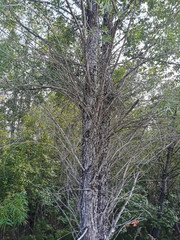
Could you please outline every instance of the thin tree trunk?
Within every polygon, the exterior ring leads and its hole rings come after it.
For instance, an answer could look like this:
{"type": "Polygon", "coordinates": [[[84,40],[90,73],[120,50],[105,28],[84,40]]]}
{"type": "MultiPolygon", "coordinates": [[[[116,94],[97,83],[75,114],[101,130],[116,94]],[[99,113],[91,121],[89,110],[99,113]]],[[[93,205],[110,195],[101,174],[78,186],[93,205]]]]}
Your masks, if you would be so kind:
{"type": "MultiPolygon", "coordinates": [[[[167,152],[168,150],[167,155],[166,164],[164,170],[163,170],[161,186],[161,190],[158,204],[159,210],[157,215],[159,220],[161,219],[164,209],[164,203],[167,197],[168,187],[168,178],[169,170],[171,163],[174,147],[173,145],[172,145],[168,147],[167,152]]],[[[152,234],[155,239],[157,239],[159,238],[160,230],[161,230],[160,227],[156,227],[158,228],[154,228],[152,234]]]]}

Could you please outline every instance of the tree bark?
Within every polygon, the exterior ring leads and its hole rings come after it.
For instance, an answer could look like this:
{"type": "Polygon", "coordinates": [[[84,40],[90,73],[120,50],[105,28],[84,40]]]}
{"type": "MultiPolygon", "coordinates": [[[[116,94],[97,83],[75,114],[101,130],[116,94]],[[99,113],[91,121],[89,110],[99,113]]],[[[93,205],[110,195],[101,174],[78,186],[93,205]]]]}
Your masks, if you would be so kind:
{"type": "Polygon", "coordinates": [[[84,90],[84,98],[85,108],[83,111],[83,122],[82,155],[82,161],[84,170],[82,174],[82,185],[81,208],[81,235],[87,229],[86,233],[82,239],[85,240],[106,240],[108,232],[108,217],[105,211],[108,198],[108,164],[107,160],[109,141],[107,138],[110,121],[110,114],[108,110],[109,102],[109,97],[111,90],[111,82],[112,80],[110,72],[107,68],[107,62],[106,62],[108,54],[109,44],[104,43],[100,45],[100,34],[98,4],[94,1],[91,1],[87,11],[88,34],[88,38],[86,52],[86,67],[87,75],[84,90]]]}

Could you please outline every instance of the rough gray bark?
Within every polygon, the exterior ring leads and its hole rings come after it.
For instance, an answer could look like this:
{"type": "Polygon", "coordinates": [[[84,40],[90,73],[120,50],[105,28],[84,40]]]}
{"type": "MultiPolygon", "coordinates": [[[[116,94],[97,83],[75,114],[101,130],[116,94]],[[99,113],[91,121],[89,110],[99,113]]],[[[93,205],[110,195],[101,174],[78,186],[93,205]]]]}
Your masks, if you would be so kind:
{"type": "Polygon", "coordinates": [[[112,79],[109,72],[104,68],[107,51],[107,47],[103,47],[101,60],[99,59],[100,53],[99,17],[98,6],[95,1],[91,1],[87,11],[88,36],[86,52],[87,59],[86,60],[87,73],[89,73],[86,78],[84,89],[84,100],[86,108],[83,112],[83,128],[82,151],[82,158],[84,170],[82,176],[82,187],[81,212],[81,233],[87,228],[87,232],[83,238],[85,240],[103,240],[107,239],[107,233],[108,229],[107,224],[108,220],[107,215],[104,211],[107,203],[108,185],[107,183],[108,179],[108,174],[107,157],[109,141],[107,138],[108,129],[110,122],[110,116],[107,111],[108,105],[107,97],[110,90],[109,86],[112,79]],[[105,74],[101,71],[107,71],[105,74]]]}

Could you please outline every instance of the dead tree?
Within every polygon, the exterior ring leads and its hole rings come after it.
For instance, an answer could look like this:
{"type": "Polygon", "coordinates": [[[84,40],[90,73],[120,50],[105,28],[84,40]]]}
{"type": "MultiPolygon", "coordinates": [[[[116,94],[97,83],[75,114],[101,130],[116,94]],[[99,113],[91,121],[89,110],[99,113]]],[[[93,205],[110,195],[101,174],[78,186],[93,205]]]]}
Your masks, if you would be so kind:
{"type": "MultiPolygon", "coordinates": [[[[28,65],[23,61],[24,68],[28,67],[27,76],[30,75],[30,80],[26,79],[26,83],[21,82],[14,84],[16,88],[22,88],[26,90],[50,89],[62,93],[74,102],[79,108],[82,114],[82,147],[79,156],[66,136],[62,128],[54,121],[58,131],[65,143],[64,145],[68,152],[77,163],[77,172],[71,166],[71,162],[67,157],[61,156],[72,175],[76,177],[79,184],[79,204],[78,208],[80,219],[80,224],[76,214],[69,205],[67,207],[75,218],[80,233],[74,233],[74,238],[86,240],[110,240],[114,234],[119,232],[123,228],[118,223],[132,195],[140,173],[140,167],[149,162],[152,156],[142,154],[144,149],[150,147],[153,141],[158,139],[150,139],[146,143],[143,139],[153,112],[144,113],[143,109],[147,102],[143,95],[145,80],[140,77],[135,81],[141,66],[150,60],[157,59],[157,52],[153,50],[157,43],[158,30],[163,24],[152,27],[151,39],[144,42],[145,48],[139,47],[135,53],[129,57],[124,54],[126,49],[129,35],[136,27],[141,10],[141,1],[132,0],[128,1],[120,1],[114,0],[108,1],[82,0],[75,1],[65,0],[58,5],[52,1],[28,0],[25,4],[25,14],[28,10],[39,18],[43,31],[47,29],[48,33],[44,34],[34,30],[32,25],[22,20],[18,12],[13,11],[13,6],[6,3],[11,15],[18,25],[26,40],[26,35],[31,36],[32,49],[28,52],[30,59],[37,59],[28,65]],[[58,32],[54,25],[58,25],[49,14],[45,15],[51,8],[54,18],[60,14],[67,22],[76,28],[76,43],[72,51],[70,47],[65,50],[59,38],[58,32]],[[121,210],[116,208],[123,190],[126,185],[130,186],[128,193],[124,194],[121,210]],[[124,68],[124,73],[116,84],[113,79],[114,73],[119,68],[124,68]],[[37,69],[39,78],[32,82],[36,77],[34,69],[37,69]],[[36,68],[36,62],[41,63],[40,67],[36,68]],[[53,41],[48,37],[53,34],[53,41]],[[134,114],[137,109],[141,114],[134,114]]],[[[163,25],[167,28],[167,24],[163,25]]]]}

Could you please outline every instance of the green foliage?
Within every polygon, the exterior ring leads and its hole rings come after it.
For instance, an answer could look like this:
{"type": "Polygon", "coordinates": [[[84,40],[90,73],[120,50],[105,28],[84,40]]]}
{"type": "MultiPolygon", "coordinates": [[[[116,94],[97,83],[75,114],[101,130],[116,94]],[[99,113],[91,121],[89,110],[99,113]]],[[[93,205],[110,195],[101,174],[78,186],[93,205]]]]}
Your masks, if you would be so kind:
{"type": "MultiPolygon", "coordinates": [[[[7,238],[11,228],[14,232],[23,223],[25,223],[24,228],[28,227],[30,221],[37,219],[34,225],[32,234],[22,236],[22,239],[51,239],[55,240],[61,237],[68,240],[72,239],[67,220],[56,206],[50,192],[56,192],[57,187],[63,186],[64,176],[60,162],[59,155],[57,154],[54,140],[58,141],[58,133],[54,130],[56,129],[52,121],[51,117],[47,117],[42,108],[37,106],[31,109],[31,112],[23,116],[21,124],[21,130],[10,139],[6,130],[0,132],[0,137],[2,148],[0,163],[0,198],[3,204],[0,206],[1,212],[0,222],[2,229],[4,227],[7,238]],[[29,208],[28,212],[27,204],[29,208]]],[[[80,125],[75,120],[79,115],[78,109],[70,102],[62,96],[51,94],[46,102],[46,106],[58,121],[65,133],[71,125],[75,127],[74,134],[79,134],[80,125]]],[[[4,119],[3,114],[1,119],[4,119]]],[[[66,214],[69,215],[68,211],[66,214]]]]}
{"type": "Polygon", "coordinates": [[[114,83],[118,83],[125,75],[126,73],[126,69],[123,67],[118,69],[114,72],[113,81],[114,79],[114,83]]]}
{"type": "Polygon", "coordinates": [[[148,201],[148,192],[143,191],[142,187],[139,188],[140,192],[135,194],[134,194],[125,211],[122,217],[120,222],[120,226],[125,222],[127,223],[126,224],[123,229],[119,235],[117,239],[129,240],[133,239],[131,240],[137,239],[134,237],[140,237],[141,240],[149,240],[149,236],[148,235],[154,227],[155,228],[160,227],[161,229],[161,234],[160,239],[165,239],[169,238],[173,236],[173,227],[175,223],[177,220],[177,213],[175,209],[169,207],[170,203],[166,201],[165,206],[165,210],[162,215],[160,220],[157,215],[158,209],[159,208],[155,206],[148,201]],[[129,223],[131,223],[133,219],[137,219],[139,222],[136,227],[132,227],[134,226],[129,223]]]}
{"type": "Polygon", "coordinates": [[[23,223],[25,223],[28,215],[28,206],[27,197],[25,193],[23,192],[19,193],[9,193],[0,205],[0,227],[4,228],[4,229],[9,226],[14,227],[23,223]]]}

